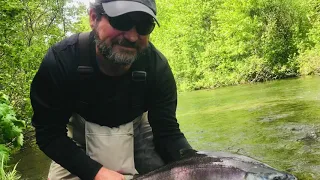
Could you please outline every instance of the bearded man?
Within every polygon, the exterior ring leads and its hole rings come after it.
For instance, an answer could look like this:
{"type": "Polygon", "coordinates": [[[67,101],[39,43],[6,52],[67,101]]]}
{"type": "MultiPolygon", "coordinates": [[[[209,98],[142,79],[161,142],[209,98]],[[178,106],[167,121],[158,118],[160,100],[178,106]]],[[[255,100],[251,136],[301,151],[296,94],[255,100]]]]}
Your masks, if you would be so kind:
{"type": "Polygon", "coordinates": [[[166,59],[154,46],[149,40],[149,36],[158,22],[156,18],[156,5],[154,0],[96,0],[90,7],[89,15],[92,32],[75,34],[57,43],[50,48],[45,56],[41,65],[32,82],[30,96],[34,112],[32,123],[35,128],[37,144],[44,153],[53,160],[50,166],[48,180],[55,180],[61,179],[70,180],[82,179],[87,180],[115,180],[129,178],[136,174],[146,173],[167,163],[181,159],[181,150],[192,149],[180,129],[176,117],[177,95],[176,84],[172,72],[166,59]]]}

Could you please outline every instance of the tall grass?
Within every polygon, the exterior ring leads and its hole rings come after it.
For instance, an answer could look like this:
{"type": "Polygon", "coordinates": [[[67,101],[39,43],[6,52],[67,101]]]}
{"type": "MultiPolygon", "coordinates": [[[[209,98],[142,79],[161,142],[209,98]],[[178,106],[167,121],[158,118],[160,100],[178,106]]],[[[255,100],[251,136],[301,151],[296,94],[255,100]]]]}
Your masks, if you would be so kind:
{"type": "Polygon", "coordinates": [[[7,153],[5,152],[7,151],[0,151],[0,158],[1,156],[0,161],[1,159],[0,166],[0,180],[19,180],[21,177],[16,170],[16,168],[18,164],[19,163],[15,164],[15,165],[12,170],[8,170],[8,168],[6,166],[6,161],[7,161],[9,157],[7,153]]]}

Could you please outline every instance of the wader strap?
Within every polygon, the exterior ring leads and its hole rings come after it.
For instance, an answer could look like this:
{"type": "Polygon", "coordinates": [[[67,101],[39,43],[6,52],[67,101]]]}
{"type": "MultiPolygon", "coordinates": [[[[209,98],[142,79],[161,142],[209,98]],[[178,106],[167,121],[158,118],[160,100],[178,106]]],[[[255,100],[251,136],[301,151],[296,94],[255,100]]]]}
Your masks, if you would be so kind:
{"type": "Polygon", "coordinates": [[[147,82],[147,71],[148,63],[147,59],[143,56],[142,58],[135,62],[131,68],[132,69],[131,84],[131,90],[130,94],[131,96],[131,100],[130,104],[133,110],[142,106],[143,106],[144,110],[146,110],[147,82]]]}
{"type": "Polygon", "coordinates": [[[95,99],[94,92],[95,85],[93,79],[95,75],[94,70],[92,66],[91,59],[95,57],[95,47],[92,35],[88,32],[84,33],[80,33],[78,39],[78,65],[76,75],[77,77],[75,81],[75,98],[76,96],[74,110],[72,117],[69,119],[68,130],[68,136],[75,140],[80,147],[85,145],[84,136],[84,125],[85,121],[83,117],[88,118],[90,115],[90,108],[92,108],[92,103],[95,99]],[[76,114],[80,112],[84,116],[82,117],[78,114],[76,114]]]}
{"type": "Polygon", "coordinates": [[[91,45],[90,40],[90,32],[85,32],[87,33],[80,33],[79,36],[79,52],[80,56],[79,57],[80,59],[77,71],[82,74],[89,74],[93,73],[93,70],[90,59],[91,54],[90,49],[91,49],[90,46],[91,45]]]}
{"type": "Polygon", "coordinates": [[[94,101],[94,88],[96,87],[94,79],[95,75],[94,69],[92,65],[92,60],[95,60],[96,56],[95,55],[95,46],[92,35],[91,36],[90,32],[85,32],[87,33],[81,33],[80,32],[78,41],[79,49],[79,63],[77,68],[78,78],[77,82],[78,94],[76,105],[76,109],[81,110],[89,108],[89,104],[94,101]]]}
{"type": "Polygon", "coordinates": [[[146,79],[147,77],[147,73],[144,71],[134,71],[132,72],[131,91],[130,93],[131,97],[131,107],[134,109],[140,107],[142,104],[145,108],[146,85],[147,83],[146,79]]]}

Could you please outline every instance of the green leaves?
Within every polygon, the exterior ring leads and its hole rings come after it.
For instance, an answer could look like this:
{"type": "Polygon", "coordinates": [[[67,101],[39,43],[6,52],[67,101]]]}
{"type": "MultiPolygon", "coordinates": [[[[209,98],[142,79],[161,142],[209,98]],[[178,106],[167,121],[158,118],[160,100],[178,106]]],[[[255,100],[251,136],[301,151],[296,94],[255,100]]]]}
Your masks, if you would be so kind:
{"type": "Polygon", "coordinates": [[[14,112],[12,107],[9,105],[9,101],[8,97],[4,93],[0,91],[0,179],[6,180],[10,180],[19,179],[19,176],[18,176],[16,171],[15,170],[16,166],[11,172],[5,172],[6,167],[5,166],[9,158],[10,149],[13,148],[20,148],[23,144],[23,130],[25,127],[25,122],[20,120],[17,120],[15,116],[15,112],[14,112]]]}
{"type": "Polygon", "coordinates": [[[4,98],[0,98],[0,109],[0,144],[4,144],[13,143],[14,147],[21,147],[23,144],[23,136],[22,132],[25,127],[25,122],[17,119],[13,110],[11,106],[9,106],[8,101],[3,93],[0,92],[0,95],[4,98]]]}
{"type": "Polygon", "coordinates": [[[16,165],[11,172],[5,172],[6,167],[5,166],[9,158],[10,149],[13,148],[21,147],[23,144],[23,130],[25,127],[25,121],[17,120],[15,113],[13,109],[9,104],[9,100],[7,95],[0,91],[0,179],[6,180],[10,180],[19,179],[19,175],[18,177],[16,170],[15,172],[16,165]]]}
{"type": "Polygon", "coordinates": [[[12,0],[0,1],[0,76],[0,89],[8,95],[18,118],[27,122],[31,121],[32,110],[29,98],[29,91],[31,82],[48,48],[53,44],[59,41],[66,36],[67,32],[71,31],[72,21],[75,17],[71,14],[69,12],[78,10],[71,9],[74,7],[66,7],[67,0],[50,0],[46,1],[38,0],[24,0],[20,1],[12,0]]]}
{"type": "Polygon", "coordinates": [[[0,104],[9,104],[9,97],[3,93],[1,91],[0,93],[0,104]]]}
{"type": "MultiPolygon", "coordinates": [[[[181,0],[157,0],[159,15],[160,25],[151,36],[152,42],[167,56],[176,78],[180,90],[186,90],[206,88],[250,82],[263,81],[294,76],[298,76],[301,71],[298,71],[300,62],[306,62],[296,59],[307,49],[313,49],[320,41],[320,29],[319,0],[245,0],[203,0],[199,1],[181,0]]],[[[315,69],[308,69],[313,72],[317,69],[320,69],[318,64],[313,61],[307,66],[316,65],[315,69]]]]}

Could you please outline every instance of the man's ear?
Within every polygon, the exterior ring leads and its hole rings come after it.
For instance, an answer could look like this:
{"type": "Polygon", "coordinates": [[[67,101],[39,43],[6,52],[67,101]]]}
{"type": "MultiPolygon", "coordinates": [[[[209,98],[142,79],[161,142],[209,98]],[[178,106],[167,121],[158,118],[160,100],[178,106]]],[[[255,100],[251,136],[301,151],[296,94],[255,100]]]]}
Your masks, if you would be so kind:
{"type": "Polygon", "coordinates": [[[93,29],[95,26],[97,19],[97,15],[94,9],[90,9],[89,13],[89,17],[90,27],[93,29]]]}

